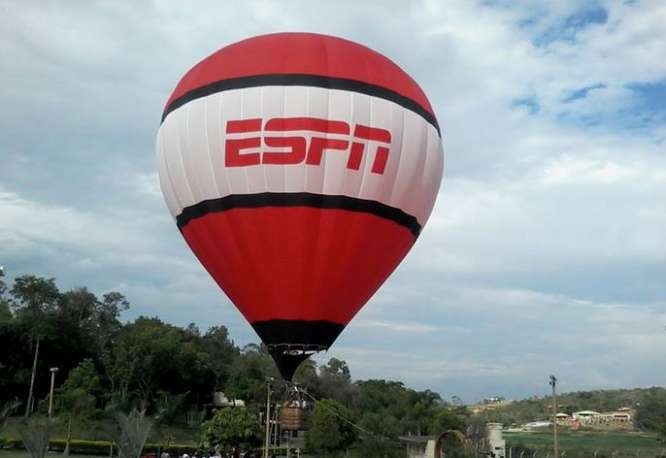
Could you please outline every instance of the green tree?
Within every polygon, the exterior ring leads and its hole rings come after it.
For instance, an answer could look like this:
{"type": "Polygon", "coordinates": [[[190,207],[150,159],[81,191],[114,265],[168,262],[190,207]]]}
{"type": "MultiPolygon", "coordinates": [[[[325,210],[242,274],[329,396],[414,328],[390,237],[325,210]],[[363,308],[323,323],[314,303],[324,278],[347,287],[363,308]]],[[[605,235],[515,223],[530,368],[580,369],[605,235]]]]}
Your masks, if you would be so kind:
{"type": "Polygon", "coordinates": [[[184,329],[166,324],[156,318],[139,317],[135,322],[125,326],[116,337],[110,351],[104,356],[104,367],[120,405],[130,405],[135,400],[145,408],[154,409],[158,391],[162,390],[171,394],[181,394],[189,391],[190,400],[198,404],[206,402],[212,395],[214,384],[214,376],[209,367],[209,355],[204,351],[200,336],[195,335],[184,329]]]}
{"type": "Polygon", "coordinates": [[[354,387],[351,383],[351,374],[346,362],[332,357],[327,364],[320,366],[319,371],[319,382],[318,387],[322,397],[334,399],[346,406],[350,407],[352,403],[355,391],[354,387]]]}
{"type": "Polygon", "coordinates": [[[75,368],[70,371],[66,380],[56,393],[56,399],[57,412],[61,413],[66,418],[67,426],[67,433],[65,451],[65,455],[69,455],[69,450],[71,439],[72,424],[91,425],[99,412],[96,408],[97,397],[100,397],[102,389],[99,375],[91,359],[85,359],[75,368]]]}
{"type": "Polygon", "coordinates": [[[293,382],[316,398],[324,397],[320,389],[319,378],[316,362],[311,359],[307,359],[301,363],[294,375],[293,382]]]}
{"type": "Polygon", "coordinates": [[[43,339],[54,332],[53,320],[51,319],[62,297],[53,278],[47,279],[41,278],[31,275],[26,275],[16,278],[10,292],[12,297],[11,304],[18,318],[29,331],[34,350],[28,397],[26,404],[25,416],[29,414],[32,408],[34,386],[39,356],[40,344],[43,339]]]}
{"type": "Polygon", "coordinates": [[[251,404],[263,404],[266,399],[266,379],[271,378],[280,379],[276,367],[272,359],[264,347],[254,344],[248,344],[242,350],[231,369],[230,377],[225,386],[225,392],[229,398],[241,399],[251,404]]]}
{"type": "Polygon", "coordinates": [[[203,337],[203,347],[209,356],[211,369],[215,375],[215,388],[222,388],[226,383],[231,373],[231,369],[239,354],[239,350],[230,339],[227,328],[223,326],[213,326],[207,331],[203,337]]]}
{"type": "Polygon", "coordinates": [[[430,420],[431,421],[429,429],[429,434],[437,435],[448,430],[458,430],[464,433],[465,427],[465,421],[469,414],[466,409],[458,407],[452,408],[448,406],[439,406],[434,412],[430,420]]]}
{"type": "Polygon", "coordinates": [[[307,449],[322,456],[338,456],[351,447],[357,438],[356,429],[349,423],[354,418],[351,410],[350,410],[340,403],[331,399],[324,399],[317,402],[311,415],[308,434],[306,436],[306,445],[307,449]]]}
{"type": "Polygon", "coordinates": [[[7,291],[8,289],[4,281],[0,277],[0,324],[10,322],[13,318],[11,311],[9,299],[7,295],[7,291]]]}
{"type": "Polygon", "coordinates": [[[666,439],[666,390],[660,389],[650,389],[644,397],[637,409],[637,425],[642,428],[648,430],[655,431],[661,435],[666,439]]]}
{"type": "Polygon", "coordinates": [[[201,433],[202,441],[210,446],[219,447],[226,451],[230,451],[235,448],[242,448],[246,449],[256,447],[260,442],[260,434],[261,430],[257,416],[252,410],[242,407],[218,409],[210,420],[203,423],[201,427],[201,433]]]}
{"type": "Polygon", "coordinates": [[[101,397],[102,387],[99,374],[92,359],[84,359],[79,365],[70,371],[65,382],[56,392],[55,398],[56,406],[56,411],[59,415],[63,415],[67,420],[67,438],[65,451],[69,453],[69,443],[71,439],[72,423],[84,425],[89,425],[95,417],[99,417],[100,411],[96,408],[97,400],[101,397]]]}
{"type": "Polygon", "coordinates": [[[108,346],[123,327],[119,319],[121,313],[129,309],[131,305],[124,296],[117,292],[111,292],[103,295],[95,311],[93,322],[95,326],[95,330],[97,353],[101,355],[108,350],[108,346]]]}

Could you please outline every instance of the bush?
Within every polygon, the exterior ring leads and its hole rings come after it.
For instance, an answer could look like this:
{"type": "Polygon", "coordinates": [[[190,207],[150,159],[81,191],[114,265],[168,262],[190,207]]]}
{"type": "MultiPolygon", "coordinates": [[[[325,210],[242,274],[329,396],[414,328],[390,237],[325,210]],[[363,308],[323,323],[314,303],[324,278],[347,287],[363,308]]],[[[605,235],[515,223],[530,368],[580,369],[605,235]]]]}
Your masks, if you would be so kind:
{"type": "Polygon", "coordinates": [[[0,448],[7,449],[11,449],[24,448],[23,441],[19,438],[0,437],[0,448]]]}
{"type": "MultiPolygon", "coordinates": [[[[111,441],[70,440],[70,454],[78,454],[108,456],[111,445],[111,441]]],[[[167,449],[172,456],[179,456],[187,452],[190,456],[200,448],[198,446],[185,444],[168,444],[160,443],[150,443],[145,445],[144,450],[145,453],[157,453],[167,449]]],[[[0,437],[0,449],[24,449],[23,442],[19,438],[0,437]]],[[[53,439],[49,441],[49,450],[53,452],[63,452],[66,445],[66,439],[53,439]]],[[[117,454],[117,447],[114,443],[114,454],[117,454]]]]}
{"type": "MultiPolygon", "coordinates": [[[[70,453],[75,454],[102,455],[108,455],[111,443],[108,441],[72,440],[70,440],[70,453]]],[[[66,439],[52,439],[49,443],[49,450],[59,452],[64,451],[66,444],[66,439]]]]}

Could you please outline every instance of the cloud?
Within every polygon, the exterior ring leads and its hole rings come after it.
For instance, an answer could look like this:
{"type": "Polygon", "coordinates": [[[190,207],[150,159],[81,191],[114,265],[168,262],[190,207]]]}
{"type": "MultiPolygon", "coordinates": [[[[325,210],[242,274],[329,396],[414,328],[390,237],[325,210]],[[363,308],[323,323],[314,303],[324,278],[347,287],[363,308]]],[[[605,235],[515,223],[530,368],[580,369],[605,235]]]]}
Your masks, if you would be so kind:
{"type": "Polygon", "coordinates": [[[666,5],[658,0],[536,3],[528,0],[481,2],[424,0],[419,2],[333,3],[249,1],[235,6],[202,0],[195,8],[173,1],[150,3],[124,2],[8,3],[0,16],[0,52],[7,63],[1,75],[0,152],[0,259],[12,276],[27,272],[56,277],[63,289],[84,284],[99,292],[115,289],[127,294],[134,306],[127,319],[140,314],[156,315],[180,325],[193,321],[203,327],[224,322],[240,344],[255,340],[255,334],[198,263],[181,238],[162,201],[155,172],[154,139],[163,105],[181,75],[195,62],[224,45],[256,34],[287,30],[317,31],[360,41],[384,53],[408,71],[427,92],[442,127],[446,158],[444,183],[434,213],[409,256],[348,327],[328,354],[348,359],[354,377],[401,378],[416,387],[433,388],[469,399],[495,394],[520,397],[545,391],[547,375],[556,370],[565,390],[663,383],[664,363],[654,349],[663,346],[666,264],[666,162],[664,155],[666,120],[662,103],[666,73],[666,5]]]}

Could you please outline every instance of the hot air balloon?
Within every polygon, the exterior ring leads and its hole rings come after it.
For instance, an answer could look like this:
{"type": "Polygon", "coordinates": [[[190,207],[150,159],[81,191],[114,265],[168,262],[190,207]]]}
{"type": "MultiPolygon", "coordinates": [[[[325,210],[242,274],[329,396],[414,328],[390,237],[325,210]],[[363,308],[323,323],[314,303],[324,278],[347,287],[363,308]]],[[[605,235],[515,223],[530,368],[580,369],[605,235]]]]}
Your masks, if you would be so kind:
{"type": "Polygon", "coordinates": [[[439,126],[429,101],[417,83],[388,58],[360,44],[335,37],[308,33],[278,33],[251,38],[220,49],[191,68],[181,79],[166,103],[157,137],[157,154],[160,184],[166,203],[188,245],[203,265],[260,336],[285,379],[290,380],[299,364],[313,353],[329,348],[352,318],[371,297],[413,246],[432,210],[442,177],[443,155],[439,126]]]}

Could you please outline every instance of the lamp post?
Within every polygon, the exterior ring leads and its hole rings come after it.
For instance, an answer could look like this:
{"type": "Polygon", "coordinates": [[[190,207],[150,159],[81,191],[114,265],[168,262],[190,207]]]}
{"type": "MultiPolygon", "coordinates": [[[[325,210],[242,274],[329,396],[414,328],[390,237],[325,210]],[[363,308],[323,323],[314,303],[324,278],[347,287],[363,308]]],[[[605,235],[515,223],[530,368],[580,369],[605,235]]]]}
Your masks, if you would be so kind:
{"type": "Polygon", "coordinates": [[[265,422],[266,420],[265,435],[264,454],[264,458],[268,458],[269,454],[270,436],[270,405],[271,389],[271,385],[272,377],[267,380],[267,394],[266,411],[265,422]]]}
{"type": "Polygon", "coordinates": [[[553,430],[554,448],[554,452],[555,458],[559,458],[558,450],[557,429],[557,410],[556,391],[556,387],[557,379],[554,375],[550,375],[550,379],[549,383],[552,388],[552,392],[553,406],[552,405],[553,413],[553,430]]]}
{"type": "Polygon", "coordinates": [[[50,418],[52,417],[53,407],[54,383],[55,385],[55,374],[59,371],[59,367],[51,367],[50,370],[51,375],[50,386],[49,402],[48,413],[48,417],[50,418]]]}

